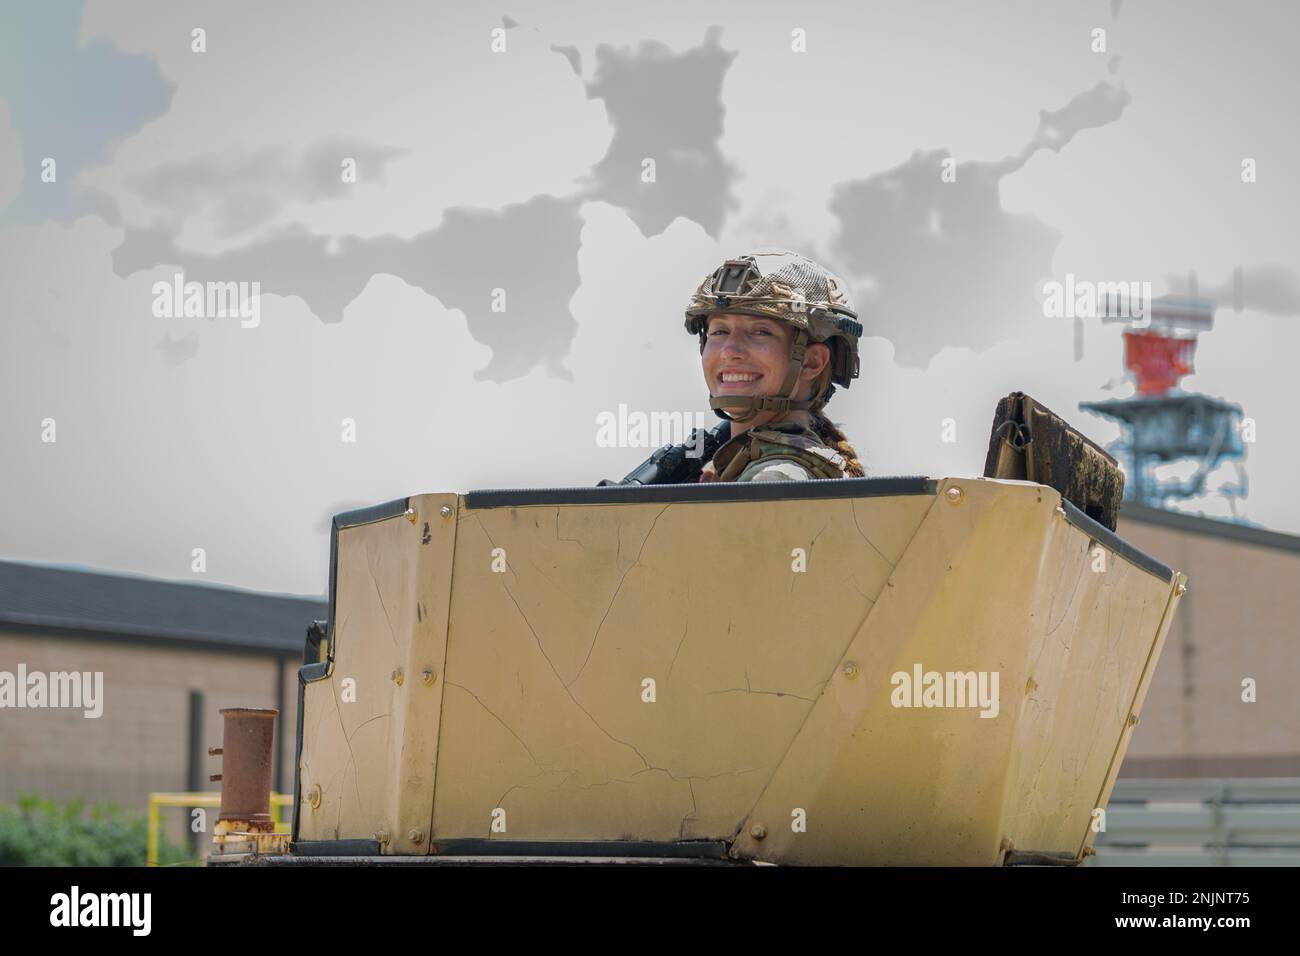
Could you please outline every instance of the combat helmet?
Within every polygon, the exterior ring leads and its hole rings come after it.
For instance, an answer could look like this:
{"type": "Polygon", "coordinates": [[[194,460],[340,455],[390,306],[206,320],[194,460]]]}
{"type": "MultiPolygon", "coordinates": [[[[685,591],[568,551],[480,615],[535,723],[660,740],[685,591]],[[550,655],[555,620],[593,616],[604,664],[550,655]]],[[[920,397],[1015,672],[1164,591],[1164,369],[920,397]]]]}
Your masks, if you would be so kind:
{"type": "Polygon", "coordinates": [[[699,337],[701,354],[706,346],[708,317],[719,312],[739,313],[775,319],[791,325],[795,331],[787,373],[779,396],[711,395],[710,405],[719,417],[745,423],[762,411],[816,410],[824,406],[839,385],[847,388],[859,372],[858,342],[863,330],[842,280],[804,255],[781,249],[759,251],[728,260],[701,281],[686,310],[685,330],[699,337]],[[832,353],[826,372],[817,380],[811,399],[800,401],[793,399],[807,345],[825,343],[832,353]]]}

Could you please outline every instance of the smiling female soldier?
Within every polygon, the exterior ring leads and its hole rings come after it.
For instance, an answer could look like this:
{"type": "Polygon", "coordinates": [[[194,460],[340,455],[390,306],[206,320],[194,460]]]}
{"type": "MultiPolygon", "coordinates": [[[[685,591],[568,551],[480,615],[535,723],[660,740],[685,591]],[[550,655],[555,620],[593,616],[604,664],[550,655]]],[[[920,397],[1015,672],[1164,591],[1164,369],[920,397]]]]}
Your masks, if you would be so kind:
{"type": "Polygon", "coordinates": [[[845,435],[820,412],[839,384],[846,388],[859,372],[857,346],[862,330],[841,280],[810,259],[785,249],[748,254],[726,262],[701,282],[686,311],[686,330],[699,336],[703,370],[715,414],[731,421],[732,438],[718,449],[700,481],[781,481],[864,476],[864,471],[845,435]]]}

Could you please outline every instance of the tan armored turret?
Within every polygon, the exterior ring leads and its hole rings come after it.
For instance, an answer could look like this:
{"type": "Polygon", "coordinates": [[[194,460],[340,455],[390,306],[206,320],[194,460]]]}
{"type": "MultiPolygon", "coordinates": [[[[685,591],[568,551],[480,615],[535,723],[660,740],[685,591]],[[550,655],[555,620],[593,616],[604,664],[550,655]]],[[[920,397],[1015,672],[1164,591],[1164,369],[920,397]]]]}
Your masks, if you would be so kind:
{"type": "Polygon", "coordinates": [[[303,671],[294,852],[351,856],[677,858],[810,864],[953,865],[1081,861],[1090,851],[1095,809],[1105,808],[1186,578],[1136,550],[1042,483],[1009,479],[902,477],[736,485],[631,486],[422,495],[335,518],[328,635],[303,671]]]}

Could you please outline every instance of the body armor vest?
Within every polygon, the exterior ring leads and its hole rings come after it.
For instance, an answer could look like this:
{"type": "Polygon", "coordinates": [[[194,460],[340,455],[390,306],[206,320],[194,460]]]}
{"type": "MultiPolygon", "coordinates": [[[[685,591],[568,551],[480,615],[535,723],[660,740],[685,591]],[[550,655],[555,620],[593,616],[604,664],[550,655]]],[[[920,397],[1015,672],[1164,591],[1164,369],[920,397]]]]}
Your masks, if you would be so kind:
{"type": "Polygon", "coordinates": [[[713,466],[720,481],[733,481],[754,462],[769,458],[792,460],[807,468],[815,478],[843,478],[849,465],[844,456],[826,445],[814,431],[798,423],[780,422],[767,424],[747,431],[729,441],[720,448],[713,458],[713,466]]]}

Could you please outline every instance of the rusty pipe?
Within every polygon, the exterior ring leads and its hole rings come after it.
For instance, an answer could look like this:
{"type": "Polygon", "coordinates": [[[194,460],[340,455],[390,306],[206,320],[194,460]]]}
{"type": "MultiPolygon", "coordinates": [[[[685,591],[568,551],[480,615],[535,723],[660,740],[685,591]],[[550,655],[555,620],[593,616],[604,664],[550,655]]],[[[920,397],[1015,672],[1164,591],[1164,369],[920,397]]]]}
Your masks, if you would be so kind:
{"type": "Polygon", "coordinates": [[[272,824],[270,813],[270,799],[274,742],[274,722],[279,710],[252,708],[228,708],[220,711],[224,719],[222,753],[223,759],[219,820],[245,821],[254,826],[269,828],[272,824]]]}

